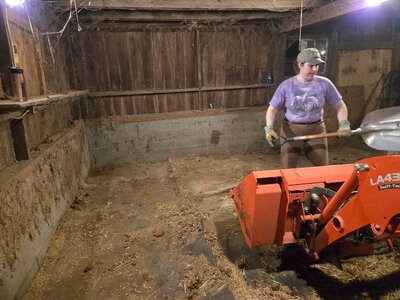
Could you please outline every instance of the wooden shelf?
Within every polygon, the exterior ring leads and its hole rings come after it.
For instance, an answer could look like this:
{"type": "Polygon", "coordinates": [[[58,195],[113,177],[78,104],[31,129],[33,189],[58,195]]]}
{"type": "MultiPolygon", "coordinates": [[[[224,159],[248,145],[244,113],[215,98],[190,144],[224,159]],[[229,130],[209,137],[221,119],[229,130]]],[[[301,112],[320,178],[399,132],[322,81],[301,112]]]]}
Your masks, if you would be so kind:
{"type": "Polygon", "coordinates": [[[4,110],[8,110],[25,108],[30,107],[41,106],[49,104],[56,102],[67,100],[72,98],[85,95],[89,95],[89,90],[83,90],[81,91],[72,91],[65,93],[31,98],[26,101],[4,100],[0,100],[0,111],[4,110]]]}

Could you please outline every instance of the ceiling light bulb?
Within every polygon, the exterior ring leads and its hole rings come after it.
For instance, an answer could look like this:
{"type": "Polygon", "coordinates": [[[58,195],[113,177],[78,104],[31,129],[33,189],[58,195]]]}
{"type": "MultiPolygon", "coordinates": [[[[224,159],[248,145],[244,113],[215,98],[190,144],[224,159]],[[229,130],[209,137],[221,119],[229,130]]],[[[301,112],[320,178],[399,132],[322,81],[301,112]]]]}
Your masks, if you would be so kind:
{"type": "Polygon", "coordinates": [[[385,0],[365,0],[365,4],[368,6],[376,6],[382,3],[383,2],[387,1],[385,0]]]}
{"type": "Polygon", "coordinates": [[[26,1],[24,0],[7,0],[5,1],[8,6],[10,7],[14,7],[20,5],[21,5],[26,1]]]}

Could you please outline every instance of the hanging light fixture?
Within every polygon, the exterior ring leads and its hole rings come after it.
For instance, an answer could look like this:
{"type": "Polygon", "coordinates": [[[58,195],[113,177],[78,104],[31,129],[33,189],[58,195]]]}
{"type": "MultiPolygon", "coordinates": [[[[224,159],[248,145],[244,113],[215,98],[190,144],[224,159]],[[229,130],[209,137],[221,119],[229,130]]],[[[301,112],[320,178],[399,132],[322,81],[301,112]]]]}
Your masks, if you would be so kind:
{"type": "Polygon", "coordinates": [[[24,0],[5,0],[6,4],[10,7],[14,7],[20,5],[21,5],[26,1],[24,0]]]}

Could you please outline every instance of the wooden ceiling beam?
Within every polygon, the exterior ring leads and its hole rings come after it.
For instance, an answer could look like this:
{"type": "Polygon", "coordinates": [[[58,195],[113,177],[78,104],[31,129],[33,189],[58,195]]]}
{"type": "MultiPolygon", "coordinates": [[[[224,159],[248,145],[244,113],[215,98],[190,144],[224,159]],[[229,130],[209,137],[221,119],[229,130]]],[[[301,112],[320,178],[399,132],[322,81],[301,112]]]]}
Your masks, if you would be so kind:
{"type": "MultiPolygon", "coordinates": [[[[302,26],[303,27],[319,23],[354,12],[360,10],[367,8],[368,6],[364,0],[355,0],[351,1],[345,0],[337,0],[326,5],[303,12],[302,26]]],[[[300,28],[300,12],[299,15],[295,17],[288,18],[282,22],[281,29],[281,33],[288,32],[300,28]]],[[[385,5],[399,0],[391,0],[386,2],[381,3],[380,5],[385,5]]]]}
{"type": "Polygon", "coordinates": [[[216,12],[212,11],[200,12],[188,12],[170,11],[169,13],[158,11],[102,11],[94,13],[88,12],[80,14],[79,19],[82,21],[91,22],[89,21],[98,22],[122,21],[145,22],[172,22],[205,21],[225,21],[229,20],[240,21],[244,20],[248,21],[253,20],[272,20],[281,18],[283,14],[276,12],[266,12],[262,11],[242,13],[244,12],[216,12]]]}
{"type": "MultiPolygon", "coordinates": [[[[95,9],[115,9],[148,10],[220,10],[224,11],[229,10],[274,10],[279,11],[297,9],[300,7],[301,0],[218,0],[220,1],[212,0],[137,0],[77,0],[77,5],[82,8],[95,9]]],[[[327,1],[319,0],[303,0],[303,4],[305,8],[311,8],[320,6],[327,1]]],[[[57,7],[69,7],[71,1],[67,0],[60,0],[58,1],[53,1],[52,5],[57,7]]]]}

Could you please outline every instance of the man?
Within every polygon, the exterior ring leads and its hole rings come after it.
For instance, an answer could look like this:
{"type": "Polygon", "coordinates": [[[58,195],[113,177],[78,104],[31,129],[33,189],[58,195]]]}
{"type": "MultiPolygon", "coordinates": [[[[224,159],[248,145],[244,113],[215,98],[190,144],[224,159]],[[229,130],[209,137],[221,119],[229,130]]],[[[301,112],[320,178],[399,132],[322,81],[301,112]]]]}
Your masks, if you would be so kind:
{"type": "MultiPolygon", "coordinates": [[[[350,123],[347,119],[348,115],[347,107],[338,91],[331,81],[327,78],[317,75],[319,64],[325,63],[321,58],[318,50],[314,48],[309,48],[301,50],[297,57],[296,64],[298,68],[298,74],[282,82],[277,89],[269,104],[266,114],[266,122],[265,131],[266,139],[272,147],[279,141],[279,135],[273,130],[273,125],[277,111],[280,110],[285,110],[285,118],[282,124],[280,136],[298,136],[319,134],[326,132],[323,116],[324,112],[323,108],[326,103],[334,107],[337,113],[337,117],[339,124],[338,133],[339,137],[349,137],[351,134],[350,123]]],[[[327,138],[323,138],[304,141],[297,141],[286,143],[281,146],[281,162],[282,168],[296,168],[302,151],[303,150],[307,158],[316,166],[325,165],[329,165],[328,152],[328,145],[327,138]]]]}

